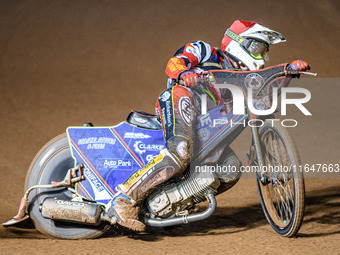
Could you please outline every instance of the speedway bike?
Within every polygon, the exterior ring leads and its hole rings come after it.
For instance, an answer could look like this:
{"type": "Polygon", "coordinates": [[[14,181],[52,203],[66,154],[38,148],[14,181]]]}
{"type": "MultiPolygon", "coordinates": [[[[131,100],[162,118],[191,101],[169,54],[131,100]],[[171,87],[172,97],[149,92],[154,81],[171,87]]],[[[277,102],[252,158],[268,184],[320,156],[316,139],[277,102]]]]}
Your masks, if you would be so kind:
{"type": "MultiPolygon", "coordinates": [[[[165,146],[161,123],[155,115],[136,111],[132,111],[126,120],[114,126],[106,127],[96,127],[87,122],[82,126],[68,127],[65,133],[58,136],[45,145],[38,153],[29,167],[26,179],[26,192],[21,202],[18,214],[11,220],[3,224],[7,227],[14,226],[30,218],[37,230],[49,236],[66,239],[96,238],[108,231],[116,222],[114,215],[110,215],[108,205],[117,191],[117,185],[121,184],[133,173],[153,160],[165,146]]],[[[235,114],[236,104],[229,111],[225,111],[225,105],[221,105],[197,117],[197,128],[198,137],[194,159],[205,159],[216,145],[230,145],[247,126],[253,131],[248,154],[249,165],[256,168],[255,174],[257,188],[264,214],[272,228],[281,236],[290,237],[297,233],[303,221],[305,196],[303,172],[294,170],[294,166],[300,166],[300,157],[292,139],[285,128],[277,121],[273,121],[273,114],[258,116],[249,109],[265,110],[269,108],[275,92],[278,96],[283,88],[287,87],[292,78],[298,78],[301,72],[287,71],[284,64],[256,71],[211,70],[205,82],[208,86],[236,88],[243,93],[243,112],[235,114]],[[252,108],[249,104],[249,88],[252,92],[252,108]]],[[[220,182],[213,171],[197,171],[191,166],[184,173],[157,188],[142,204],[143,209],[140,218],[147,226],[158,228],[169,227],[204,220],[213,214],[217,206],[215,198],[220,182]],[[204,201],[209,201],[206,210],[196,210],[196,205],[204,201]]]]}

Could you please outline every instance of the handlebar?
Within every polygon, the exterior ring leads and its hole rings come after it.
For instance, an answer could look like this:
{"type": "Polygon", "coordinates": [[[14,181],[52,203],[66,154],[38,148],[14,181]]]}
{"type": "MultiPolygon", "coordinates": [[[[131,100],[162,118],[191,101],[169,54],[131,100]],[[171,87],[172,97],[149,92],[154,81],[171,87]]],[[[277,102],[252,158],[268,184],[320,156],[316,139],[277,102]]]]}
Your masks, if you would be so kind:
{"type": "MultiPolygon", "coordinates": [[[[287,71],[286,69],[286,71],[279,73],[277,73],[268,78],[266,82],[260,87],[257,93],[257,95],[259,95],[263,89],[272,79],[282,76],[289,75],[294,76],[298,76],[301,74],[315,76],[317,76],[317,73],[308,72],[304,71],[297,71],[293,70],[287,71]]],[[[210,78],[202,75],[198,77],[198,84],[204,84],[210,82],[210,78]]],[[[184,81],[180,79],[178,82],[180,85],[184,85],[185,87],[184,81]]]]}
{"type": "Polygon", "coordinates": [[[300,72],[300,74],[310,75],[313,76],[317,76],[317,73],[307,72],[300,72]]]}
{"type": "Polygon", "coordinates": [[[261,92],[266,86],[270,81],[278,77],[288,75],[295,76],[299,77],[300,74],[304,74],[308,75],[317,76],[317,73],[313,73],[309,72],[291,70],[289,71],[285,70],[287,71],[283,71],[285,72],[275,74],[268,78],[266,82],[261,86],[256,94],[258,96],[261,92]]]}
{"type": "Polygon", "coordinates": [[[304,71],[299,71],[291,70],[287,71],[286,69],[286,71],[282,73],[285,75],[297,75],[302,74],[314,76],[317,76],[317,73],[308,72],[304,71]]]}

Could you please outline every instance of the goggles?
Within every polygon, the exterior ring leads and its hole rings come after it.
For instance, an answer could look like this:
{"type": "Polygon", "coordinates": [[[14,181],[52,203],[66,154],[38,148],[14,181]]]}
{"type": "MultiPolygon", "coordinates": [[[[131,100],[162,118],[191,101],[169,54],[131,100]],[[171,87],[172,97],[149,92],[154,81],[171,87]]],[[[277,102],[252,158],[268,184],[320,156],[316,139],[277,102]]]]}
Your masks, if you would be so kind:
{"type": "Polygon", "coordinates": [[[266,57],[266,53],[268,52],[269,48],[268,44],[254,40],[249,40],[249,42],[247,44],[246,49],[253,58],[258,59],[265,59],[266,57]]]}

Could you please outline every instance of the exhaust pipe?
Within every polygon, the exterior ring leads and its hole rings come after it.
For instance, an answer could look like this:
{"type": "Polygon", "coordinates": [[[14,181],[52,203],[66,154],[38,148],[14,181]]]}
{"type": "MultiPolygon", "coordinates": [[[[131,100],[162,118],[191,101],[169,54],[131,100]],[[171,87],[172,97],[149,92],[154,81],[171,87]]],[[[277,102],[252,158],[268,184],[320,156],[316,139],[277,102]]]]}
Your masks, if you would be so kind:
{"type": "Polygon", "coordinates": [[[146,218],[144,219],[144,223],[149,226],[156,227],[166,227],[183,224],[187,224],[192,222],[204,220],[212,215],[216,208],[217,204],[214,194],[209,193],[207,196],[209,203],[208,208],[204,211],[202,212],[189,215],[185,215],[180,217],[175,217],[167,219],[152,219],[146,218]]]}
{"type": "Polygon", "coordinates": [[[99,225],[101,221],[102,206],[96,203],[86,202],[81,202],[65,200],[60,200],[62,199],[47,197],[43,202],[41,206],[41,213],[43,217],[48,219],[72,222],[77,223],[87,224],[94,225],[99,225]]]}
{"type": "MultiPolygon", "coordinates": [[[[49,197],[44,200],[41,206],[41,213],[44,218],[60,221],[66,221],[76,223],[95,225],[99,225],[101,223],[102,219],[107,220],[101,217],[101,214],[106,212],[102,210],[102,206],[96,203],[86,202],[79,202],[75,201],[63,200],[57,198],[53,198],[49,197]]],[[[204,220],[212,215],[216,208],[217,204],[214,194],[209,193],[207,196],[209,203],[208,207],[205,211],[198,213],[186,215],[165,219],[155,219],[145,218],[144,223],[149,226],[156,227],[165,227],[183,224],[187,224],[193,222],[204,220]]]]}

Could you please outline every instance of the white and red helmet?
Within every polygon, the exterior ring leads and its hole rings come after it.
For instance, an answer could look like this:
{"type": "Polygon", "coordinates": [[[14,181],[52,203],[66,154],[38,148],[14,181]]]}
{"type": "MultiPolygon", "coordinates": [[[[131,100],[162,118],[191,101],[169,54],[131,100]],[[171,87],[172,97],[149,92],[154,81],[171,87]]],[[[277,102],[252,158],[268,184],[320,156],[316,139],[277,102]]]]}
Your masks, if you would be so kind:
{"type": "Polygon", "coordinates": [[[283,35],[279,33],[261,25],[255,22],[251,21],[236,20],[226,31],[224,36],[222,40],[221,49],[241,67],[245,67],[250,70],[258,70],[264,67],[264,61],[268,59],[266,59],[266,54],[269,49],[270,45],[286,41],[283,35]]]}

